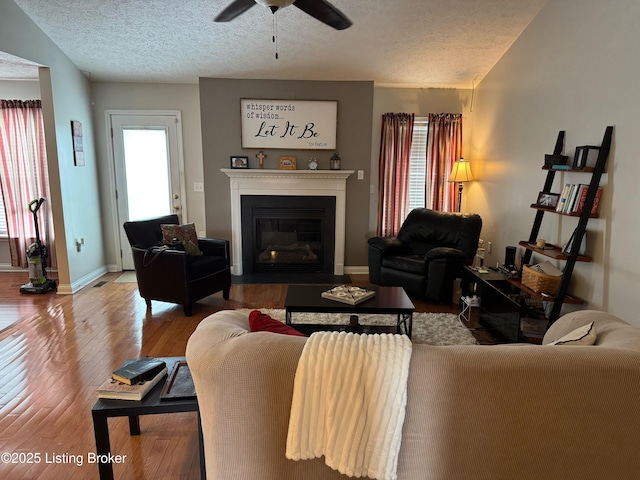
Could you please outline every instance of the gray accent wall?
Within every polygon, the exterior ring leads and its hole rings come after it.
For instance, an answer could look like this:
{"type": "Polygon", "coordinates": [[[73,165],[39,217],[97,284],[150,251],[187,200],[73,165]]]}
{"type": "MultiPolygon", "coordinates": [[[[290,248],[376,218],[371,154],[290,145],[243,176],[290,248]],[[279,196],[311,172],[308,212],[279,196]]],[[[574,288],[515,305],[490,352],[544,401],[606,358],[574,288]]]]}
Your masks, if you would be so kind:
{"type": "MultiPolygon", "coordinates": [[[[257,149],[242,149],[241,144],[240,99],[336,100],[338,105],[337,149],[342,159],[342,169],[356,171],[347,181],[345,265],[367,265],[366,241],[369,235],[369,191],[371,163],[373,103],[373,81],[337,82],[311,81],[219,79],[211,78],[200,78],[200,100],[207,236],[231,239],[230,193],[229,178],[219,169],[229,168],[231,155],[248,155],[250,168],[258,168],[257,149]],[[357,170],[364,170],[364,180],[357,180],[357,170]]],[[[265,149],[266,158],[264,164],[266,169],[278,169],[278,157],[282,155],[296,155],[298,169],[306,169],[309,157],[318,157],[319,169],[329,169],[329,160],[335,150],[291,150],[265,149]]]]}

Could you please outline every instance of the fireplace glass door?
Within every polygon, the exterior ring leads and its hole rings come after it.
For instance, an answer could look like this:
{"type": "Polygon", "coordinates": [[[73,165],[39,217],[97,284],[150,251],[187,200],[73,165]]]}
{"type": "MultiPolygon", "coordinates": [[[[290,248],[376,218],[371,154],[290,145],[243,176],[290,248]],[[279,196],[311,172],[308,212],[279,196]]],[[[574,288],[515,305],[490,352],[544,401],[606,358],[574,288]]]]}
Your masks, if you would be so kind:
{"type": "Polygon", "coordinates": [[[243,265],[244,273],[265,272],[288,272],[333,273],[335,233],[335,199],[331,197],[267,196],[242,196],[243,265]]]}
{"type": "Polygon", "coordinates": [[[266,269],[273,270],[275,266],[281,266],[283,270],[291,267],[308,271],[317,271],[322,272],[323,266],[323,244],[322,239],[323,221],[319,218],[261,218],[257,220],[256,237],[255,262],[257,271],[266,269]]]}

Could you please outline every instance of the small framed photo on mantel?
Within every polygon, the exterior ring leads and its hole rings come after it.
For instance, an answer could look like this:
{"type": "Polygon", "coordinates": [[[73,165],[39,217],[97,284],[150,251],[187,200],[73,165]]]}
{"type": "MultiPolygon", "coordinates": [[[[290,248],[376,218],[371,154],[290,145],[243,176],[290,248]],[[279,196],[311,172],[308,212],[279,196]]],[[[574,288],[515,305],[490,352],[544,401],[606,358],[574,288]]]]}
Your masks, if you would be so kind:
{"type": "Polygon", "coordinates": [[[296,157],[294,156],[280,156],[279,159],[279,169],[282,170],[296,170],[297,168],[296,163],[296,157]]]}
{"type": "Polygon", "coordinates": [[[248,156],[231,156],[230,159],[230,165],[232,169],[245,169],[249,168],[248,165],[248,156]]]}

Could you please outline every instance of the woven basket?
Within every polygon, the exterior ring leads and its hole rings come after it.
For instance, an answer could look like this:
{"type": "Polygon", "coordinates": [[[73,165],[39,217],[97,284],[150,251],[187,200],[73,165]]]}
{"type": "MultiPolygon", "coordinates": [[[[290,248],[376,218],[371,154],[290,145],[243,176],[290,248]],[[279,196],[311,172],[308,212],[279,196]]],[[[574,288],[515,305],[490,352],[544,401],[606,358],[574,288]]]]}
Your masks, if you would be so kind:
{"type": "Polygon", "coordinates": [[[538,272],[530,268],[530,265],[524,265],[522,273],[522,284],[526,287],[538,293],[544,292],[551,294],[555,294],[559,288],[562,278],[561,276],[554,276],[538,272]]]}

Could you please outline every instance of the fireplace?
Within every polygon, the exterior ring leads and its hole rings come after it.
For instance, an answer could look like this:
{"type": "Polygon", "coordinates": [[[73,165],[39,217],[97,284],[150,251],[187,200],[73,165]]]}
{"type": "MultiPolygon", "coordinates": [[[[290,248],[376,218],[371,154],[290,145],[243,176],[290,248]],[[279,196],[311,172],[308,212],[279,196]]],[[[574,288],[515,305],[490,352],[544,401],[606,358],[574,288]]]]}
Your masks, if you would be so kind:
{"type": "Polygon", "coordinates": [[[311,196],[290,196],[245,195],[241,196],[241,208],[243,269],[243,273],[278,272],[333,273],[335,234],[335,197],[311,196]]]}
{"type": "MultiPolygon", "coordinates": [[[[351,170],[280,170],[258,169],[220,169],[230,179],[231,220],[232,275],[243,275],[245,258],[241,209],[242,198],[249,196],[276,197],[313,197],[312,208],[317,207],[319,198],[330,197],[334,202],[334,216],[327,218],[325,212],[323,235],[330,227],[334,232],[332,269],[328,272],[337,275],[344,275],[346,192],[347,178],[355,172],[351,170]]],[[[290,226],[282,228],[282,236],[265,238],[265,241],[276,241],[280,244],[287,244],[292,238],[290,226]]],[[[304,222],[295,227],[296,233],[312,228],[304,222]]],[[[323,264],[331,260],[331,255],[323,253],[323,264]]],[[[287,202],[286,207],[297,206],[300,202],[287,202]]],[[[274,228],[268,225],[260,227],[261,231],[274,228]]],[[[305,216],[315,220],[308,212],[305,216]]],[[[326,247],[327,241],[325,237],[324,242],[326,247]]],[[[273,232],[278,230],[268,230],[273,232]]]]}

